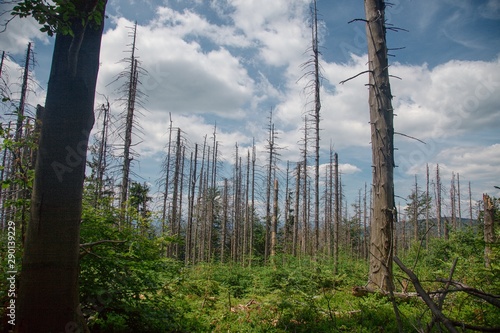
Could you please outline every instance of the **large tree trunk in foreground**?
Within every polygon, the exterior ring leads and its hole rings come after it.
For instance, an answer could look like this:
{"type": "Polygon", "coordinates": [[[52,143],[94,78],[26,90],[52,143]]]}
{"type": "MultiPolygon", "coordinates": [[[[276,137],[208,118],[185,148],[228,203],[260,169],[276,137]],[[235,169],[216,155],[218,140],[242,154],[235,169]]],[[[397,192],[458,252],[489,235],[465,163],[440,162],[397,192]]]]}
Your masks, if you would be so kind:
{"type": "Polygon", "coordinates": [[[35,173],[35,178],[32,199],[31,220],[28,226],[20,286],[18,320],[16,324],[16,332],[57,332],[76,331],[79,326],[79,294],[78,290],[80,225],[82,206],[82,196],[87,147],[89,136],[94,120],[93,110],[96,81],[98,72],[100,47],[103,27],[82,27],[80,19],[73,24],[76,39],[83,32],[81,46],[76,51],[72,36],[58,34],[56,38],[53,59],[46,100],[46,109],[42,118],[42,128],[35,173]]]}
{"type": "Polygon", "coordinates": [[[393,286],[392,277],[392,268],[393,226],[395,213],[393,179],[394,158],[393,137],[394,133],[393,126],[393,111],[391,101],[392,97],[390,88],[388,66],[384,16],[385,4],[384,0],[365,0],[366,26],[370,75],[369,86],[369,97],[373,170],[373,220],[371,228],[370,260],[368,288],[388,291],[393,286]]]}

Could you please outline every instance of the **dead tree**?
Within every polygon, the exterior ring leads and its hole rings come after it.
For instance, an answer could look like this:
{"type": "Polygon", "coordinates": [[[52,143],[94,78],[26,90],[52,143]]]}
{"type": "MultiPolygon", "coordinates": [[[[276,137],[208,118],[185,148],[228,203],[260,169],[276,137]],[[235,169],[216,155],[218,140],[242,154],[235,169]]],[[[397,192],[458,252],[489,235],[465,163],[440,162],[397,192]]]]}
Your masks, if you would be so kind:
{"type": "Polygon", "coordinates": [[[130,170],[132,158],[132,153],[131,149],[132,145],[132,136],[135,123],[134,116],[136,105],[136,101],[139,94],[138,90],[139,64],[135,55],[136,43],[137,23],[134,24],[132,35],[131,56],[126,60],[129,64],[128,80],[125,85],[126,103],[125,101],[126,106],[124,130],[124,147],[123,154],[122,175],[120,201],[121,213],[121,219],[120,223],[124,221],[126,217],[126,213],[128,194],[128,190],[130,178],[130,170]]]}
{"type": "Polygon", "coordinates": [[[255,202],[255,173],[256,155],[256,151],[255,142],[253,142],[252,151],[252,168],[251,193],[250,216],[250,224],[249,247],[249,266],[251,266],[253,257],[254,232],[254,224],[255,202]]]}
{"type": "Polygon", "coordinates": [[[276,178],[274,181],[274,186],[273,207],[272,223],[271,230],[271,238],[270,251],[270,255],[273,259],[276,255],[277,237],[278,212],[278,181],[276,178]]]}
{"type": "MultiPolygon", "coordinates": [[[[455,178],[455,174],[456,173],[452,172],[452,176],[450,188],[450,192],[451,210],[451,224],[454,232],[457,228],[456,213],[456,195],[455,178]]],[[[445,238],[448,239],[446,236],[446,231],[445,234],[445,238]]]]}
{"type": "Polygon", "coordinates": [[[429,167],[427,163],[426,166],[426,199],[425,214],[426,234],[426,249],[428,249],[429,243],[429,239],[430,235],[429,230],[429,215],[430,205],[429,186],[429,167]]]}
{"type": "Polygon", "coordinates": [[[172,121],[171,114],[169,114],[170,123],[169,126],[169,135],[167,147],[167,154],[163,166],[165,174],[164,187],[163,196],[162,219],[162,233],[166,232],[167,207],[168,192],[169,186],[170,169],[171,151],[172,141],[171,143],[172,135],[172,121]]]}
{"type": "Polygon", "coordinates": [[[491,265],[492,250],[491,246],[495,240],[494,225],[495,209],[493,201],[491,197],[487,194],[483,194],[484,214],[484,234],[485,248],[484,252],[485,266],[490,269],[491,265]]]}
{"type": "Polygon", "coordinates": [[[190,177],[188,193],[188,214],[186,234],[185,249],[185,261],[186,265],[190,263],[194,263],[194,245],[196,241],[194,235],[194,229],[193,225],[194,215],[194,202],[196,187],[197,164],[198,152],[198,144],[195,145],[194,157],[192,152],[191,154],[189,178],[190,177]]]}
{"type": "Polygon", "coordinates": [[[224,264],[225,256],[226,240],[227,236],[228,214],[228,205],[229,207],[228,198],[228,179],[224,177],[223,198],[223,213],[221,230],[220,253],[220,262],[224,264]]]}
{"type": "Polygon", "coordinates": [[[340,198],[340,190],[341,190],[339,182],[339,172],[338,155],[336,152],[334,155],[334,163],[335,185],[335,191],[334,198],[335,202],[334,229],[334,273],[338,275],[339,257],[339,227],[341,215],[340,212],[341,207],[340,198]]]}
{"type": "Polygon", "coordinates": [[[295,193],[294,213],[293,238],[292,244],[293,250],[293,256],[297,256],[298,252],[298,248],[299,220],[300,194],[301,172],[301,163],[297,162],[296,170],[297,170],[296,176],[295,193]]]}
{"type": "Polygon", "coordinates": [[[457,195],[458,213],[458,220],[457,224],[459,228],[460,227],[462,226],[461,205],[461,200],[460,181],[460,176],[458,172],[457,175],[457,195]]]}
{"type": "Polygon", "coordinates": [[[469,180],[468,184],[469,202],[469,226],[472,227],[473,225],[472,220],[473,222],[472,216],[473,218],[472,209],[472,198],[471,187],[471,183],[469,180]]]}
{"type": "Polygon", "coordinates": [[[436,167],[436,189],[435,193],[436,201],[436,215],[438,231],[438,237],[441,238],[442,234],[442,225],[441,214],[442,214],[441,207],[441,183],[439,169],[439,164],[437,164],[436,167]]]}
{"type": "Polygon", "coordinates": [[[373,218],[371,230],[369,281],[369,289],[380,289],[384,291],[393,290],[392,271],[392,258],[393,254],[392,244],[393,228],[395,211],[393,173],[394,165],[394,148],[393,139],[394,135],[392,97],[389,79],[386,38],[385,9],[386,3],[382,0],[365,0],[366,30],[368,45],[369,77],[369,97],[373,170],[373,218]]]}

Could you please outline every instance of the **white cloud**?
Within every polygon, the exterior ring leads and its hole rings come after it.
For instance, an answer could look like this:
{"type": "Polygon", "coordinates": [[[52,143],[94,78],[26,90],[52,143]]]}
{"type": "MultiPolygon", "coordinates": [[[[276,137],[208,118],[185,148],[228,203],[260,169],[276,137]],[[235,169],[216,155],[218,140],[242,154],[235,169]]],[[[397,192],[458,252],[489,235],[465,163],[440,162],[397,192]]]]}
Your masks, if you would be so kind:
{"type": "MultiPolygon", "coordinates": [[[[1,33],[2,38],[0,38],[0,50],[4,51],[12,55],[21,55],[25,53],[28,43],[38,40],[45,44],[49,43],[49,39],[46,34],[40,31],[40,25],[30,16],[23,18],[14,17],[7,25],[5,32],[1,33]]],[[[8,13],[3,15],[2,19],[10,18],[8,13]]],[[[4,11],[4,4],[0,10],[4,11]]]]}
{"type": "MultiPolygon", "coordinates": [[[[182,112],[207,113],[221,113],[231,117],[241,117],[241,111],[246,103],[250,103],[254,88],[254,82],[249,76],[237,57],[233,56],[228,50],[221,48],[206,52],[201,47],[196,41],[187,42],[173,33],[168,27],[159,26],[155,23],[147,26],[138,26],[137,39],[137,55],[142,67],[149,73],[141,79],[141,89],[148,97],[148,109],[176,113],[182,112]]],[[[106,84],[112,82],[118,73],[126,67],[125,63],[118,63],[120,59],[129,55],[120,50],[126,50],[131,41],[129,37],[130,29],[133,23],[123,18],[119,18],[115,28],[107,31],[103,37],[101,60],[103,64],[101,68],[98,91],[112,93],[106,84]]]]}

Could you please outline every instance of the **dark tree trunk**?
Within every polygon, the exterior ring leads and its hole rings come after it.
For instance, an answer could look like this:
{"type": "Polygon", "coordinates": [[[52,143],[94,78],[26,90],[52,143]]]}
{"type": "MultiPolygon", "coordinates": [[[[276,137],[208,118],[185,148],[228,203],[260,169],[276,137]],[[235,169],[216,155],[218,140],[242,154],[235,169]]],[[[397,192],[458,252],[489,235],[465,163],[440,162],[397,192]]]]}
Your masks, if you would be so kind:
{"type": "Polygon", "coordinates": [[[72,37],[58,34],[56,38],[51,71],[47,93],[45,111],[42,117],[42,128],[35,172],[35,178],[32,198],[31,219],[27,231],[19,293],[19,308],[16,332],[58,332],[72,330],[80,326],[79,317],[78,277],[79,271],[79,239],[82,205],[82,196],[88,140],[94,121],[93,107],[96,82],[99,66],[99,57],[103,25],[98,28],[88,26],[83,28],[80,20],[73,24],[76,37],[83,32],[81,47],[77,52],[77,61],[73,68],[71,50],[74,46],[72,37]]]}

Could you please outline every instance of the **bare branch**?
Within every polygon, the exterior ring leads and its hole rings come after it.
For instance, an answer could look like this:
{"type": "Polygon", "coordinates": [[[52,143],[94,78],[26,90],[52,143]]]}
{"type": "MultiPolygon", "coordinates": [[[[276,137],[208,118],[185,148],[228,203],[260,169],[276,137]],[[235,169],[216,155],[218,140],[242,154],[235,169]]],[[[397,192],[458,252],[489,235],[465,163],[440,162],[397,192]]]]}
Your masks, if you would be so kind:
{"type": "Polygon", "coordinates": [[[455,327],[452,322],[441,312],[437,306],[426,292],[421,285],[417,276],[403,264],[397,256],[394,256],[393,260],[408,276],[413,284],[417,292],[423,300],[427,305],[433,314],[436,318],[436,320],[442,322],[448,330],[452,333],[459,333],[455,327]]]}
{"type": "Polygon", "coordinates": [[[343,84],[363,74],[369,73],[373,73],[372,72],[371,70],[367,70],[362,72],[361,72],[345,80],[339,82],[339,84],[343,84]]]}
{"type": "Polygon", "coordinates": [[[408,138],[413,139],[420,142],[424,144],[425,144],[427,143],[419,139],[405,134],[398,132],[394,132],[394,134],[400,135],[408,138]]]}

